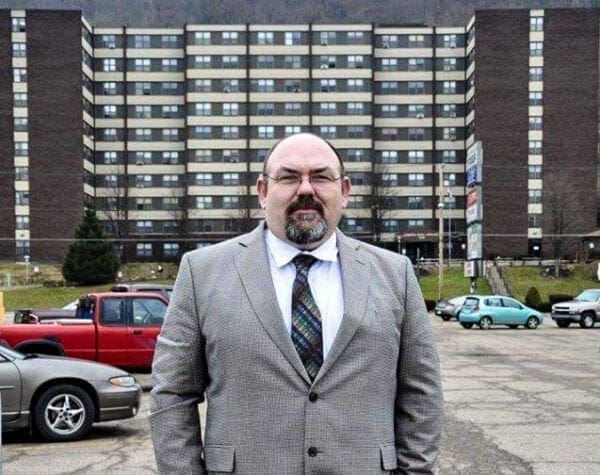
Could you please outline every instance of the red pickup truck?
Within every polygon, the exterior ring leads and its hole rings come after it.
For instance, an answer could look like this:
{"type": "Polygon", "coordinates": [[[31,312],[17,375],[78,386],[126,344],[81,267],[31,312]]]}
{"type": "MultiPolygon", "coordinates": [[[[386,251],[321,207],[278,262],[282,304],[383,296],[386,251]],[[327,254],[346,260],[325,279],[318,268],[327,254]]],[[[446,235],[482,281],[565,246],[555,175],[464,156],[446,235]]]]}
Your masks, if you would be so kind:
{"type": "Polygon", "coordinates": [[[157,336],[160,330],[168,304],[164,297],[155,293],[124,292],[122,293],[93,293],[80,298],[74,318],[42,320],[34,324],[8,324],[0,326],[0,339],[15,349],[25,353],[39,353],[66,356],[96,361],[131,370],[150,370],[157,336]]]}

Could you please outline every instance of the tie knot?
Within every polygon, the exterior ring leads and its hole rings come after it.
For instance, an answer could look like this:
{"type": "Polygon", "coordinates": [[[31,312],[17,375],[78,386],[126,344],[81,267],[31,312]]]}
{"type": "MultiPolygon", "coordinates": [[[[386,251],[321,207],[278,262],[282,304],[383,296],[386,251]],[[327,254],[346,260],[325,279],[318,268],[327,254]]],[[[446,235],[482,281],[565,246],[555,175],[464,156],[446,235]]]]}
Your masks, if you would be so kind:
{"type": "Polygon", "coordinates": [[[307,273],[312,265],[319,259],[311,255],[307,254],[298,254],[293,258],[293,262],[296,266],[297,272],[307,273]]]}

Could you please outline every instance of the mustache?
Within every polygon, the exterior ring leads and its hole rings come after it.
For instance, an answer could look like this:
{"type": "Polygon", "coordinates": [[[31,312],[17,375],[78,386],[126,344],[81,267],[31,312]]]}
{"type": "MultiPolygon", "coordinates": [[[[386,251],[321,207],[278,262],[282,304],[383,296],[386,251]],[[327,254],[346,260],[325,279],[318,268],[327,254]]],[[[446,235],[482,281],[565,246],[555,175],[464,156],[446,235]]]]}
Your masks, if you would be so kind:
{"type": "Polygon", "coordinates": [[[286,214],[289,216],[294,212],[301,209],[312,209],[318,212],[322,217],[324,213],[323,206],[318,202],[310,195],[301,195],[297,200],[291,203],[286,209],[286,214]]]}

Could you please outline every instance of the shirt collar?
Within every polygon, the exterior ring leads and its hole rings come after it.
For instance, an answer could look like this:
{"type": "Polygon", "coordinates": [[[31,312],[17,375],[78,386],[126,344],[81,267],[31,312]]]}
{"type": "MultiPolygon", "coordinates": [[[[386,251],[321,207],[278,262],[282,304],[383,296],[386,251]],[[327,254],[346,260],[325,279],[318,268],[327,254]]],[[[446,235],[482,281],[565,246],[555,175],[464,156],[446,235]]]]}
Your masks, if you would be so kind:
{"type": "Polygon", "coordinates": [[[336,233],[333,233],[331,237],[317,248],[309,252],[304,252],[278,238],[269,229],[265,229],[265,240],[268,248],[275,261],[276,265],[280,268],[290,263],[295,256],[301,253],[309,254],[323,261],[338,262],[338,257],[337,240],[336,233]]]}

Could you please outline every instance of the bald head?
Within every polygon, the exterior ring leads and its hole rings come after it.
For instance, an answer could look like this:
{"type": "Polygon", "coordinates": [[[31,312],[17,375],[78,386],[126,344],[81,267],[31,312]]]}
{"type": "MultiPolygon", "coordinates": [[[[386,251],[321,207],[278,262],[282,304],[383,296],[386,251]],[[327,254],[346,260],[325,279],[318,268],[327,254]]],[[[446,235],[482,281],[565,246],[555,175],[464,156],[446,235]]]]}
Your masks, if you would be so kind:
{"type": "Polygon", "coordinates": [[[293,156],[295,150],[300,147],[304,148],[307,147],[317,155],[333,153],[339,163],[341,177],[345,175],[345,168],[341,157],[336,149],[326,140],[312,133],[299,133],[284,138],[275,143],[266,156],[263,165],[263,174],[269,174],[267,170],[270,158],[275,155],[284,155],[293,156]]]}

